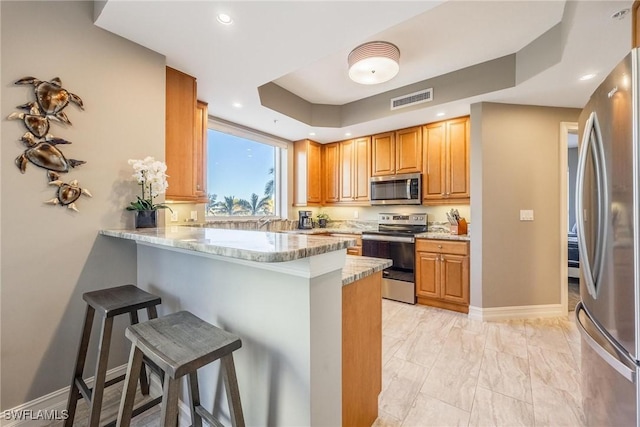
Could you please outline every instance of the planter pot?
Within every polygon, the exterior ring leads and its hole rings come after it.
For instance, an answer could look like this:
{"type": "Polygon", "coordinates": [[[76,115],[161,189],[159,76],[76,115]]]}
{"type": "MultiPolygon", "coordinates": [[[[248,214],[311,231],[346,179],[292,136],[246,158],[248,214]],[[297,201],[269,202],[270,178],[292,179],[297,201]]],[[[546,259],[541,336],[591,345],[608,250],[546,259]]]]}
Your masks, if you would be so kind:
{"type": "Polygon", "coordinates": [[[319,228],[326,228],[327,224],[327,219],[320,218],[322,219],[318,219],[319,228]]]}
{"type": "Polygon", "coordinates": [[[157,227],[157,210],[145,210],[141,211],[135,211],[135,228],[153,228],[157,227]]]}

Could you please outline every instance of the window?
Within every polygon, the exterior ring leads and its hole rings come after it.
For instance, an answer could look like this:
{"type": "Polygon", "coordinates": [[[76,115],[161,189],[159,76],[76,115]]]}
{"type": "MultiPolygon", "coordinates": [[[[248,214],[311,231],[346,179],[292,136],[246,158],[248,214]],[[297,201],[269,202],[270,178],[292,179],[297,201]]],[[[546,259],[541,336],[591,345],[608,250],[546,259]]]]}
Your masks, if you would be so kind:
{"type": "Polygon", "coordinates": [[[210,120],[208,132],[207,155],[207,185],[209,200],[206,207],[206,214],[208,218],[231,217],[279,216],[281,203],[280,172],[281,156],[286,156],[286,142],[274,138],[249,129],[218,120],[210,120]]]}

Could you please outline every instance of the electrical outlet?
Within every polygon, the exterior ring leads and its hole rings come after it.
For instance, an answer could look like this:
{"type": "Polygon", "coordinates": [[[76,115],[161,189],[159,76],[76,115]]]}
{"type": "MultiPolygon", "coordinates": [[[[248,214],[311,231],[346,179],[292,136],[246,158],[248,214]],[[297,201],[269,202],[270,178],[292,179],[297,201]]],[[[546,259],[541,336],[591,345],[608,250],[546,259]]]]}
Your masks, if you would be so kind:
{"type": "Polygon", "coordinates": [[[534,211],[532,210],[520,210],[520,221],[533,221],[534,219],[534,211]]]}
{"type": "Polygon", "coordinates": [[[171,221],[173,222],[177,222],[179,220],[178,211],[175,211],[171,213],[171,221]]]}
{"type": "Polygon", "coordinates": [[[359,211],[357,210],[356,209],[353,213],[353,217],[354,219],[358,219],[359,217],[359,211]]]}
{"type": "Polygon", "coordinates": [[[197,221],[197,211],[191,211],[190,214],[190,218],[195,221],[197,221]]]}

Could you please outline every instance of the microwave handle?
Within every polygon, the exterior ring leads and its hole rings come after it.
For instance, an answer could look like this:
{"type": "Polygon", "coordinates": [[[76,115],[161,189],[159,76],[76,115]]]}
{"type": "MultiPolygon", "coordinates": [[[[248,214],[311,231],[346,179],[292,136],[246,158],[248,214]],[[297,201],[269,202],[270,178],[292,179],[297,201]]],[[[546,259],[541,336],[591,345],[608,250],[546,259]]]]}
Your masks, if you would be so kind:
{"type": "Polygon", "coordinates": [[[407,179],[406,182],[406,197],[407,199],[411,199],[411,179],[407,179]]]}

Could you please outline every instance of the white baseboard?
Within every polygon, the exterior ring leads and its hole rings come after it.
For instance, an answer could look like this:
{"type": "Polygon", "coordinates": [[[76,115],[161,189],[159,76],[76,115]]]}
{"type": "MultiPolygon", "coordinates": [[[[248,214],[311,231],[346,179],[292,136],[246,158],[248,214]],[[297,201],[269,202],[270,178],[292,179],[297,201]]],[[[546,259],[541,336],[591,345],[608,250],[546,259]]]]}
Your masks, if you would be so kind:
{"type": "MultiPolygon", "coordinates": [[[[50,414],[54,413],[61,414],[66,408],[70,386],[68,386],[10,409],[0,412],[0,426],[5,427],[39,427],[50,424],[53,420],[35,419],[6,419],[7,414],[27,413],[28,414],[50,414]]],[[[179,400],[179,427],[191,425],[190,407],[181,400],[179,400]]],[[[150,394],[156,396],[162,394],[162,388],[159,378],[155,375],[151,373],[150,386],[150,394]]],[[[106,378],[107,381],[118,376],[126,374],[127,365],[125,364],[107,371],[106,378]]],[[[94,377],[84,380],[89,388],[93,388],[94,377]]]]}
{"type": "Polygon", "coordinates": [[[492,307],[486,308],[470,306],[468,316],[470,319],[482,321],[494,321],[514,319],[528,319],[546,317],[558,317],[567,315],[561,304],[549,304],[547,305],[515,306],[505,307],[492,307]]]}

